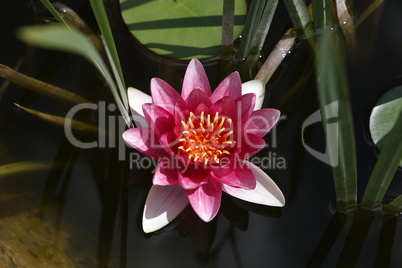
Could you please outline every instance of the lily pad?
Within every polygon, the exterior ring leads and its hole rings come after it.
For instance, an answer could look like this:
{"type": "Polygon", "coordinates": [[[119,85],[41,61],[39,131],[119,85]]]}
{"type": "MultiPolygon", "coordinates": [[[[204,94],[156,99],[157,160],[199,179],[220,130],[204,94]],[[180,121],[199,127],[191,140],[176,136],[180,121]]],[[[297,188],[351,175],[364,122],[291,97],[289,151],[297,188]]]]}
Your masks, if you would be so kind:
{"type": "MultiPolygon", "coordinates": [[[[222,40],[222,20],[223,0],[120,0],[122,16],[130,31],[139,42],[158,54],[180,59],[199,58],[204,58],[213,56],[219,53],[222,40]]],[[[235,16],[234,39],[238,37],[242,31],[246,16],[247,8],[247,4],[245,0],[235,0],[235,16]]]]}
{"type": "MultiPolygon", "coordinates": [[[[387,135],[393,127],[398,117],[402,112],[402,85],[400,85],[391,89],[381,96],[376,103],[372,111],[370,116],[369,123],[370,134],[373,141],[376,146],[381,150],[386,142],[387,138],[387,135]]],[[[398,166],[402,166],[402,162],[400,162],[398,166]]]]}

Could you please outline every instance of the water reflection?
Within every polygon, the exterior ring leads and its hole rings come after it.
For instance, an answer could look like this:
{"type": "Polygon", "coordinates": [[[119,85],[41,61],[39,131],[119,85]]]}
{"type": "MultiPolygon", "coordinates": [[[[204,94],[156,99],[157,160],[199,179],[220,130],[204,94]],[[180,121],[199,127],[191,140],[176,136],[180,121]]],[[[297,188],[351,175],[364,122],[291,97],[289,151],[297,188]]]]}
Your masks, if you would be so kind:
{"type": "Polygon", "coordinates": [[[374,210],[369,210],[360,208],[354,212],[345,214],[337,212],[333,216],[309,260],[306,267],[321,267],[336,263],[336,267],[373,267],[390,267],[394,267],[395,263],[392,263],[392,252],[398,219],[397,216],[383,212],[381,208],[374,210]]]}

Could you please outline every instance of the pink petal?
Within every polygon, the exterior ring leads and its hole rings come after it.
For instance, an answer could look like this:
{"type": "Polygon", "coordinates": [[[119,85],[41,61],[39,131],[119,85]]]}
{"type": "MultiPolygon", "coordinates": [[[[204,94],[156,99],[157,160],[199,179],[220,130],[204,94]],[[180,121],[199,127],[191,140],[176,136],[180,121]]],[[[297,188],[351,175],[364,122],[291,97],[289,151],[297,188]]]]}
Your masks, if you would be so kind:
{"type": "Polygon", "coordinates": [[[233,72],[223,80],[213,92],[210,98],[212,103],[216,102],[220,99],[226,96],[229,96],[235,99],[241,96],[241,88],[242,88],[240,76],[238,72],[233,72]]]}
{"type": "Polygon", "coordinates": [[[129,103],[131,110],[132,115],[132,119],[137,127],[147,127],[148,125],[144,117],[144,114],[142,109],[142,105],[146,103],[152,103],[152,97],[147,94],[135,88],[131,87],[129,87],[127,91],[129,103]]]}
{"type": "Polygon", "coordinates": [[[159,143],[159,139],[155,135],[153,131],[149,128],[132,128],[127,130],[122,134],[123,138],[127,144],[148,156],[155,158],[159,158],[161,157],[168,156],[166,152],[159,143]]]}
{"type": "Polygon", "coordinates": [[[177,137],[175,133],[173,131],[169,131],[167,132],[166,132],[161,136],[159,141],[161,145],[169,155],[175,155],[177,151],[178,142],[179,142],[177,137]]]}
{"type": "Polygon", "coordinates": [[[263,171],[252,163],[248,162],[249,167],[253,172],[256,178],[257,183],[254,189],[250,190],[223,185],[222,186],[223,191],[224,191],[230,195],[243,200],[254,203],[259,204],[278,207],[281,207],[285,205],[285,199],[280,189],[268,175],[263,171]]]}
{"type": "Polygon", "coordinates": [[[183,85],[181,94],[183,99],[186,100],[191,92],[195,89],[199,89],[203,91],[209,96],[211,95],[211,90],[207,75],[203,66],[200,61],[196,59],[192,59],[187,67],[183,82],[183,85]]]}
{"type": "Polygon", "coordinates": [[[174,162],[172,161],[168,161],[171,159],[167,158],[163,158],[158,164],[155,173],[153,177],[153,184],[156,185],[162,186],[175,185],[179,185],[177,173],[178,174],[177,170],[174,166],[174,162]]]}
{"type": "Polygon", "coordinates": [[[183,126],[182,128],[181,124],[179,125],[177,124],[174,129],[174,131],[173,131],[176,137],[178,137],[178,139],[182,137],[183,133],[182,135],[182,131],[181,133],[183,126]]]}
{"type": "Polygon", "coordinates": [[[194,210],[201,219],[206,222],[210,221],[215,217],[219,210],[221,202],[222,192],[222,187],[220,183],[212,179],[208,183],[201,186],[195,189],[191,190],[187,190],[188,198],[190,203],[194,210]]]}
{"type": "Polygon", "coordinates": [[[236,114],[237,122],[241,122],[241,125],[244,125],[247,121],[249,117],[252,113],[255,105],[255,94],[245,94],[235,100],[236,112],[236,114]]]}
{"type": "Polygon", "coordinates": [[[256,96],[256,103],[254,109],[255,110],[261,109],[261,107],[262,107],[265,95],[265,86],[262,80],[251,80],[242,84],[242,95],[244,95],[250,93],[254,93],[256,96]]]}
{"type": "Polygon", "coordinates": [[[185,191],[181,187],[177,186],[163,186],[153,185],[150,190],[147,197],[144,208],[142,223],[144,232],[147,233],[153,232],[160,229],[165,226],[173,220],[182,212],[189,202],[185,191]]]}
{"type": "Polygon", "coordinates": [[[153,103],[157,104],[157,105],[162,107],[172,113],[177,102],[183,102],[183,100],[178,92],[166,82],[164,80],[157,78],[152,78],[151,81],[151,91],[153,103]]]}
{"type": "Polygon", "coordinates": [[[221,116],[226,116],[232,119],[234,118],[236,112],[235,108],[235,104],[234,99],[228,96],[226,96],[221,99],[214,104],[213,105],[210,109],[210,113],[213,117],[217,111],[221,116]]]}
{"type": "Polygon", "coordinates": [[[205,104],[201,103],[202,104],[199,104],[195,110],[192,112],[196,115],[202,114],[200,113],[203,112],[205,113],[203,114],[207,114],[211,113],[209,111],[209,106],[208,108],[205,104]]]}
{"type": "Polygon", "coordinates": [[[216,169],[212,173],[213,178],[229,186],[233,187],[237,187],[245,189],[254,189],[256,185],[256,180],[254,174],[247,164],[242,161],[235,161],[232,167],[216,169]]]}
{"type": "Polygon", "coordinates": [[[184,170],[180,170],[178,176],[180,186],[187,190],[190,189],[194,189],[202,185],[207,183],[210,176],[208,171],[203,168],[204,167],[192,165],[187,164],[186,166],[185,164],[184,170]]]}
{"type": "Polygon", "coordinates": [[[247,132],[255,134],[261,137],[262,137],[270,131],[275,125],[278,121],[280,116],[280,111],[275,109],[269,109],[263,109],[254,111],[246,123],[246,130],[247,132]]]}
{"type": "Polygon", "coordinates": [[[177,125],[181,126],[181,121],[183,121],[187,120],[190,110],[189,106],[185,103],[184,102],[182,103],[178,102],[180,103],[177,103],[174,109],[174,113],[173,113],[175,125],[177,125]]]}
{"type": "Polygon", "coordinates": [[[166,110],[154,104],[144,104],[143,107],[144,114],[146,119],[150,125],[152,130],[155,131],[155,134],[160,137],[163,133],[170,131],[173,131],[174,127],[174,119],[172,115],[166,110]]]}
{"type": "Polygon", "coordinates": [[[248,159],[264,148],[266,144],[265,140],[259,136],[252,133],[243,133],[239,139],[237,139],[238,143],[237,146],[240,150],[237,154],[237,158],[240,160],[248,159]]]}
{"type": "Polygon", "coordinates": [[[209,96],[203,91],[199,89],[194,89],[189,95],[186,102],[190,109],[194,111],[198,105],[203,104],[208,107],[211,106],[211,102],[209,96]]]}

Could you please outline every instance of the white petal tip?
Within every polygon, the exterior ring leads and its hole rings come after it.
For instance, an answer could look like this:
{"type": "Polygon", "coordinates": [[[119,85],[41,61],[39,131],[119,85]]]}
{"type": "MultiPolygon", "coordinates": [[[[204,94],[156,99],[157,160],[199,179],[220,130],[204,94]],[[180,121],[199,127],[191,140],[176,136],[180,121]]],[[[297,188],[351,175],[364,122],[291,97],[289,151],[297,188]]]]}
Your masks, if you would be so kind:
{"type": "Polygon", "coordinates": [[[245,201],[258,204],[277,207],[283,207],[285,204],[285,198],[283,194],[279,188],[271,178],[263,171],[255,165],[251,163],[247,163],[249,167],[253,172],[256,178],[257,182],[256,187],[251,190],[247,190],[239,188],[236,188],[225,185],[222,186],[223,190],[230,195],[245,201]]]}
{"type": "Polygon", "coordinates": [[[181,213],[188,204],[188,200],[186,192],[182,188],[178,186],[161,186],[153,185],[150,190],[148,194],[144,209],[142,221],[142,225],[144,233],[150,233],[158,230],[169,224],[172,221],[181,213]]]}
{"type": "Polygon", "coordinates": [[[142,105],[146,103],[152,103],[152,97],[147,94],[135,88],[131,87],[130,86],[127,90],[128,98],[130,107],[132,110],[134,115],[137,114],[141,116],[144,116],[142,108],[142,105]]]}
{"type": "Polygon", "coordinates": [[[250,93],[254,93],[256,96],[256,101],[255,110],[261,109],[264,100],[265,94],[265,85],[263,81],[261,80],[251,80],[242,84],[242,95],[244,95],[250,93]]]}
{"type": "Polygon", "coordinates": [[[146,233],[151,233],[161,229],[162,228],[169,224],[171,222],[167,219],[166,215],[161,215],[160,217],[150,218],[145,218],[145,212],[144,214],[142,224],[143,232],[146,233]]]}

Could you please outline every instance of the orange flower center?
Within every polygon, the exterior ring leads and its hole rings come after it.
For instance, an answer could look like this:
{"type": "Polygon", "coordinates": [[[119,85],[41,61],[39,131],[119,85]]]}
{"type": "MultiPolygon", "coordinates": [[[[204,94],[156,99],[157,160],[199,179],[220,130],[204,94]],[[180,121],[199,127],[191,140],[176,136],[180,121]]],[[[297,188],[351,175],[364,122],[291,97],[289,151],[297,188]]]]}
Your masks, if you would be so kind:
{"type": "Polygon", "coordinates": [[[232,121],[230,118],[220,117],[218,112],[216,112],[212,120],[210,114],[205,115],[203,111],[199,116],[195,116],[191,111],[187,121],[180,121],[183,127],[182,136],[179,140],[180,143],[178,149],[182,151],[182,153],[195,162],[206,165],[211,162],[219,163],[221,158],[226,155],[230,155],[229,149],[233,148],[235,143],[232,139],[233,135],[232,126],[232,121]]]}

